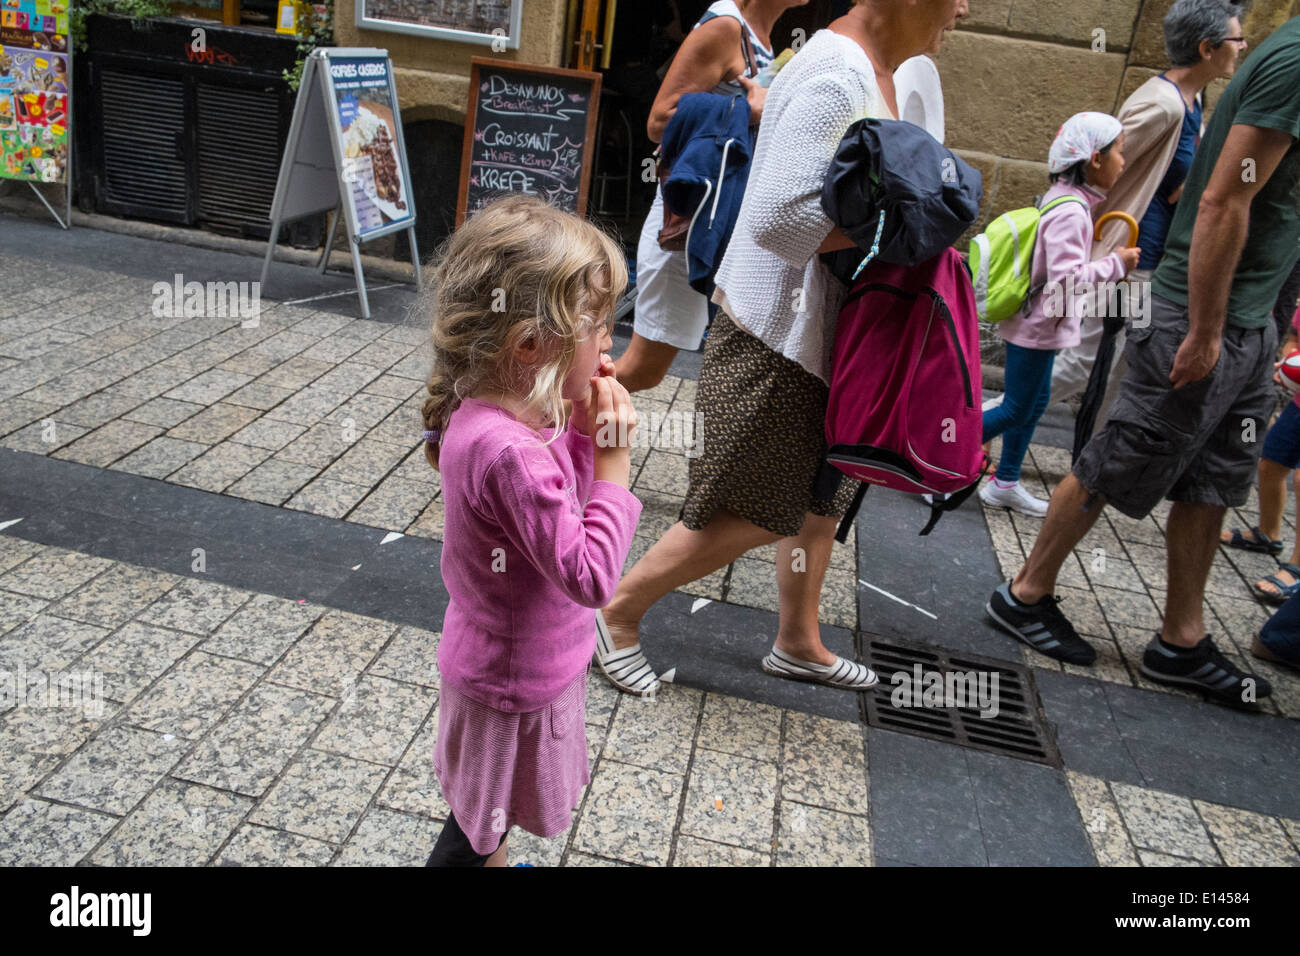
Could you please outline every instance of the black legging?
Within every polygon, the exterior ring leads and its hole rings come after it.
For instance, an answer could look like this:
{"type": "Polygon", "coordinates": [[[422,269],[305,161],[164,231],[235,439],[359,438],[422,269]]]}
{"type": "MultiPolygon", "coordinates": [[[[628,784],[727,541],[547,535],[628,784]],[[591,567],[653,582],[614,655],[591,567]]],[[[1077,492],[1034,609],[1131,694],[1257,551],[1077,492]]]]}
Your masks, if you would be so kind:
{"type": "MultiPolygon", "coordinates": [[[[491,855],[482,855],[475,852],[468,838],[460,827],[453,814],[449,811],[446,821],[437,841],[425,865],[429,867],[483,867],[491,855]]],[[[503,833],[497,849],[506,840],[506,834],[503,833]]]]}

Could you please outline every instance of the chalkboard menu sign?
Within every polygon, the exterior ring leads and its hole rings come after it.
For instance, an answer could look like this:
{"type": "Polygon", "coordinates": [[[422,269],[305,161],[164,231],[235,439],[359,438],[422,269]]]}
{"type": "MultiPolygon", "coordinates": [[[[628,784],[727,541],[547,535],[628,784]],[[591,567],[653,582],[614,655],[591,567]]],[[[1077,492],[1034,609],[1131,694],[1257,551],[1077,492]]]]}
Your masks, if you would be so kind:
{"type": "Polygon", "coordinates": [[[473,58],[457,215],[457,226],[476,211],[505,193],[523,193],[537,196],[562,209],[580,216],[585,214],[594,150],[595,132],[600,95],[600,74],[582,71],[527,65],[486,58],[473,58]]]}

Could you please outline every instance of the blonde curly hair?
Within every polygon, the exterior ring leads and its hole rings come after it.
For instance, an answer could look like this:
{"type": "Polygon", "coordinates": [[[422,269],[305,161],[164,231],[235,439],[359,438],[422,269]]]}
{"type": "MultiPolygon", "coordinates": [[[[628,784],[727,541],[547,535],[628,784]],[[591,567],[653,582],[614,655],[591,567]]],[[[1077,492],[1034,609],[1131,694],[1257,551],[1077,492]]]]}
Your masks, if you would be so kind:
{"type": "MultiPolygon", "coordinates": [[[[432,288],[423,307],[432,311],[432,367],[422,412],[424,429],[442,432],[461,401],[484,386],[520,396],[529,412],[556,425],[557,435],[565,422],[562,387],[575,359],[578,343],[607,323],[628,279],[626,259],[619,245],[598,227],[529,196],[516,194],[497,200],[474,215],[454,233],[437,255],[432,288]],[[518,360],[516,348],[532,341],[541,359],[526,365],[518,360]]],[[[425,453],[432,467],[437,469],[440,442],[425,442],[425,453]]]]}

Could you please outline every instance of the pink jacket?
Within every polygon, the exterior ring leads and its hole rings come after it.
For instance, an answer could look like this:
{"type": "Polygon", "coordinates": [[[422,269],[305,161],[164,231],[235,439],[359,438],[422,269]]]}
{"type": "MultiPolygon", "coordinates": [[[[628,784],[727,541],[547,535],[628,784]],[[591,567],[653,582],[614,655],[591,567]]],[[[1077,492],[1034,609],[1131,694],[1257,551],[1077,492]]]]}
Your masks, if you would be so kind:
{"type": "Polygon", "coordinates": [[[998,324],[999,333],[1004,340],[1026,348],[1045,350],[1059,350],[1079,345],[1081,319],[1087,290],[1096,283],[1120,281],[1125,275],[1123,260],[1115,252],[1095,261],[1090,259],[1094,230],[1091,210],[1106,198],[1089,188],[1057,182],[1044,194],[1042,206],[1061,196],[1075,196],[1088,202],[1087,207],[1075,202],[1064,203],[1042,217],[1032,258],[1031,289],[1044,288],[1033,298],[1028,315],[1017,315],[998,324]]]}
{"type": "Polygon", "coordinates": [[[440,675],[469,697],[503,712],[525,712],[539,709],[555,699],[589,664],[596,643],[594,610],[608,604],[620,578],[641,509],[640,501],[621,485],[593,480],[593,440],[571,428],[548,447],[540,436],[497,405],[467,398],[452,415],[439,453],[446,521],[440,570],[450,596],[438,652],[440,675]]]}

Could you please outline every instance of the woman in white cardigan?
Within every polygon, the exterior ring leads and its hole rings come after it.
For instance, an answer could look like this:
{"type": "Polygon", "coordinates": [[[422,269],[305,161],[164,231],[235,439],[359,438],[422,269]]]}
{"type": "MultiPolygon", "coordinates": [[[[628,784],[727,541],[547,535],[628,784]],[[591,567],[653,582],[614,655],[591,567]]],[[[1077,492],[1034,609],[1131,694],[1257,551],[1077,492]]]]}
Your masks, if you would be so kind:
{"type": "Polygon", "coordinates": [[[859,0],[847,14],[812,36],[769,88],[746,193],[729,247],[716,278],[719,312],[706,342],[695,407],[703,418],[703,454],[689,461],[690,485],[681,517],[627,574],[598,622],[597,663],[619,690],[646,696],[660,685],[638,642],[638,623],[650,606],[671,590],[709,574],[752,549],[776,541],[780,620],[773,650],[761,663],[773,675],[854,690],[869,688],[878,679],[867,667],[832,654],[820,640],[818,604],[836,526],[851,500],[855,484],[845,477],[831,496],[818,496],[813,481],[823,456],[830,353],[844,289],[821,262],[817,254],[853,246],[822,212],[820,198],[824,178],[842,137],[852,123],[868,116],[897,117],[893,72],[908,58],[934,50],[967,9],[966,0],[859,0]]]}

